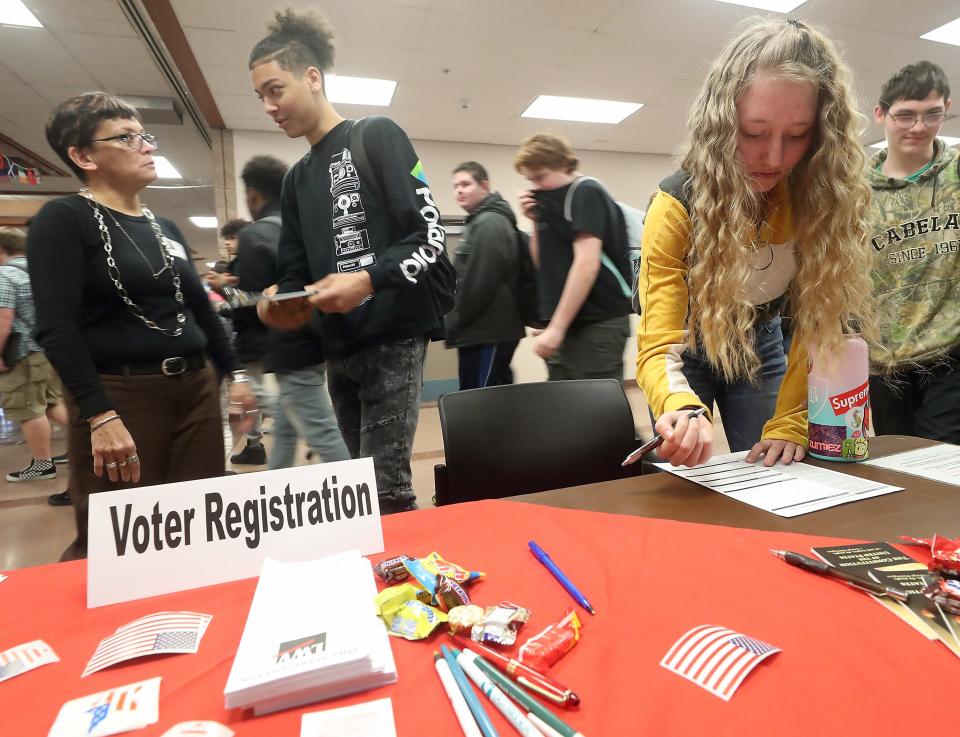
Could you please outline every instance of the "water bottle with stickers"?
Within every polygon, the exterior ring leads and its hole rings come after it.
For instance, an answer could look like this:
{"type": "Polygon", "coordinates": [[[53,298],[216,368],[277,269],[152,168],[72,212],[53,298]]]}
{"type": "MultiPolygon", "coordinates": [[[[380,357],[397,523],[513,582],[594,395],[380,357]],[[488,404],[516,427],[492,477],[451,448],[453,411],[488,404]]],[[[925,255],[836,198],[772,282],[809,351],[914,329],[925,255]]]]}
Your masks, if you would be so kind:
{"type": "Polygon", "coordinates": [[[820,459],[843,462],[862,461],[868,459],[868,434],[870,423],[868,346],[859,334],[844,335],[837,355],[811,350],[808,374],[808,419],[809,455],[820,459]]]}

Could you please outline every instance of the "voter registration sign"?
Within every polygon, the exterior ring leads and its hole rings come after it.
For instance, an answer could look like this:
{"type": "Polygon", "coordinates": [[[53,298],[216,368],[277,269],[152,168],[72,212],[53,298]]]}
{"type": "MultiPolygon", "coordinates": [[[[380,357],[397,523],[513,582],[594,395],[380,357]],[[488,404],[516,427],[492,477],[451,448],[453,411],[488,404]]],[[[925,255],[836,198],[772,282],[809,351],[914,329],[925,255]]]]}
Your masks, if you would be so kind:
{"type": "Polygon", "coordinates": [[[383,552],[383,539],[373,460],[362,459],[91,494],[89,500],[87,606],[98,606],[256,576],[266,556],[285,561],[308,560],[347,550],[359,550],[362,555],[383,552]]]}

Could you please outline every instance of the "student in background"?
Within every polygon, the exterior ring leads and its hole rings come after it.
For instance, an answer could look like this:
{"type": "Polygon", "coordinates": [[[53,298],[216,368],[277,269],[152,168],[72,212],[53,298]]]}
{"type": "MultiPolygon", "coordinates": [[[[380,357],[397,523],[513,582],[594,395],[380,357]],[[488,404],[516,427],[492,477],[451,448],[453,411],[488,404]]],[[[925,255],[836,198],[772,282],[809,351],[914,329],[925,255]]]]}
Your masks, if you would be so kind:
{"type": "Polygon", "coordinates": [[[874,192],[869,212],[869,234],[873,257],[873,280],[879,307],[880,344],[871,353],[870,395],[872,415],[877,433],[918,436],[951,443],[960,443],[960,221],[960,154],[936,136],[951,105],[949,84],[943,69],[929,62],[923,61],[903,67],[883,85],[875,112],[876,122],[884,128],[888,148],[875,154],[866,166],[866,177],[874,192]]]}
{"type": "Polygon", "coordinates": [[[446,317],[447,345],[458,350],[460,390],[513,384],[511,361],[519,340],[526,335],[516,294],[520,273],[520,262],[515,215],[507,202],[496,192],[491,192],[488,173],[480,163],[470,161],[460,164],[453,172],[453,187],[457,204],[468,213],[466,225],[453,261],[457,276],[456,306],[446,317]]]}
{"type": "Polygon", "coordinates": [[[654,429],[666,437],[659,454],[676,465],[697,465],[709,459],[713,448],[712,419],[706,416],[687,422],[689,410],[718,404],[731,450],[749,450],[748,461],[764,456],[764,465],[801,460],[806,453],[807,346],[836,349],[844,332],[859,326],[869,332],[873,311],[863,222],[870,194],[860,175],[864,159],[859,139],[860,121],[852,96],[851,74],[826,36],[794,19],[775,19],[747,24],[714,62],[690,113],[680,171],[663,181],[646,217],[639,287],[642,311],[638,332],[637,378],[657,419],[654,429]],[[794,333],[789,361],[785,361],[779,313],[788,296],[794,333]]]}
{"type": "Polygon", "coordinates": [[[316,293],[308,299],[261,303],[261,316],[267,324],[287,329],[305,324],[313,307],[325,313],[321,325],[330,394],[346,446],[354,458],[373,457],[382,514],[416,509],[409,464],[419,411],[424,361],[428,340],[443,338],[443,314],[438,299],[441,287],[452,292],[451,278],[436,286],[430,279],[452,272],[444,248],[444,230],[420,162],[406,134],[392,121],[380,117],[367,120],[360,130],[370,169],[361,175],[351,149],[351,131],[356,122],[341,118],[324,94],[324,75],[333,63],[332,30],[318,10],[278,10],[266,36],[251,51],[249,64],[253,86],[267,113],[290,138],[306,137],[312,150],[289,171],[283,186],[279,292],[294,292],[307,286],[316,293]],[[377,177],[383,202],[374,194],[370,177],[377,177]]]}
{"type": "MultiPolygon", "coordinates": [[[[60,381],[34,337],[36,318],[26,255],[26,237],[22,231],[12,228],[0,228],[0,403],[6,419],[20,422],[21,431],[32,456],[30,464],[22,470],[9,472],[6,476],[8,482],[21,482],[49,479],[57,476],[55,464],[68,461],[66,456],[53,457],[51,451],[51,420],[65,426],[68,422],[60,381]]],[[[69,505],[69,497],[65,491],[48,496],[48,502],[53,506],[69,505]]]]}
{"type": "Polygon", "coordinates": [[[536,134],[523,141],[514,161],[516,169],[534,188],[520,193],[520,203],[525,215],[536,223],[530,242],[531,255],[536,265],[541,314],[549,319],[547,326],[534,339],[534,352],[546,361],[550,380],[598,378],[623,379],[623,352],[630,333],[629,322],[632,270],[628,254],[626,225],[619,207],[599,182],[588,178],[578,183],[578,160],[568,142],[560,136],[536,134]]]}

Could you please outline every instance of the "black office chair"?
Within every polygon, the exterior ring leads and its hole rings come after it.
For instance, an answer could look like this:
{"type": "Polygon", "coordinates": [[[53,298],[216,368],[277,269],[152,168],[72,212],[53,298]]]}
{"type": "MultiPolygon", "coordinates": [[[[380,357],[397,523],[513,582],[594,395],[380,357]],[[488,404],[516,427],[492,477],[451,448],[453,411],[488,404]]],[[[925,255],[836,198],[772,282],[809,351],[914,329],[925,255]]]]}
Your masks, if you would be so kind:
{"type": "Polygon", "coordinates": [[[528,383],[460,391],[441,396],[438,403],[446,462],[435,466],[436,505],[504,497],[621,478],[639,473],[639,465],[622,469],[620,463],[636,445],[634,418],[621,384],[613,379],[584,380],[528,383]]]}

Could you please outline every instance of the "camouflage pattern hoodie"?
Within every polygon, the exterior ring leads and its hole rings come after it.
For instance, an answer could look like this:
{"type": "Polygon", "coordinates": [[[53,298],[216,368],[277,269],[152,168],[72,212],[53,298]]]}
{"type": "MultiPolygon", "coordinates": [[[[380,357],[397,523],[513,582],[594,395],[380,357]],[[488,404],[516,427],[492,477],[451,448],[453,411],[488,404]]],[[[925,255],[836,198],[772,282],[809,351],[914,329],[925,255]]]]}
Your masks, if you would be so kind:
{"type": "Polygon", "coordinates": [[[914,181],[888,177],[878,170],[888,153],[884,150],[872,157],[866,168],[866,177],[874,193],[868,217],[868,231],[873,253],[872,275],[878,303],[878,321],[882,346],[871,350],[871,372],[877,374],[933,364],[960,348],[960,163],[957,150],[947,147],[942,140],[936,138],[933,164],[914,181]]]}

